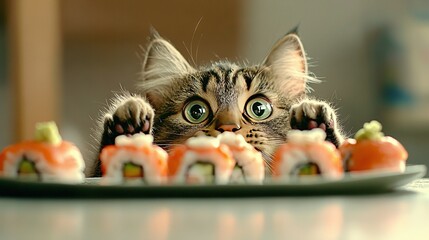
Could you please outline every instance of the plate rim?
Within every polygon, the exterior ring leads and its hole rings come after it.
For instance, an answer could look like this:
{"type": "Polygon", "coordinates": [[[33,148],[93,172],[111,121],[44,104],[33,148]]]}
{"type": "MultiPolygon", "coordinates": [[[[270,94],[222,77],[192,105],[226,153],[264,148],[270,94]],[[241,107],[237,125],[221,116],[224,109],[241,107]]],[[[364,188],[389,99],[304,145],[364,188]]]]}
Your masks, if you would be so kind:
{"type": "Polygon", "coordinates": [[[272,182],[261,185],[247,184],[215,185],[154,185],[150,186],[138,185],[108,185],[86,184],[75,184],[53,183],[31,182],[13,179],[0,178],[0,196],[38,198],[154,198],[167,198],[176,197],[180,198],[211,197],[253,197],[303,195],[367,194],[368,193],[379,193],[392,191],[426,175],[427,167],[424,165],[409,165],[403,173],[386,172],[350,174],[341,179],[335,180],[324,180],[305,182],[272,182]]]}

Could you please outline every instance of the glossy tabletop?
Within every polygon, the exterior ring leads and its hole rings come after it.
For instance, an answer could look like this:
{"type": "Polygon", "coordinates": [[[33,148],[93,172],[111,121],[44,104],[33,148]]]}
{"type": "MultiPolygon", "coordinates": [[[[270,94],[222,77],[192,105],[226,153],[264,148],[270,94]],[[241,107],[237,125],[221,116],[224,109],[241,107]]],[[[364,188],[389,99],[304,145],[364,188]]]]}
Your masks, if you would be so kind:
{"type": "Polygon", "coordinates": [[[97,200],[79,199],[30,199],[0,198],[0,239],[156,239],[429,239],[429,179],[421,179],[399,190],[390,193],[376,194],[337,196],[308,196],[253,198],[189,199],[116,199],[97,200]]]}

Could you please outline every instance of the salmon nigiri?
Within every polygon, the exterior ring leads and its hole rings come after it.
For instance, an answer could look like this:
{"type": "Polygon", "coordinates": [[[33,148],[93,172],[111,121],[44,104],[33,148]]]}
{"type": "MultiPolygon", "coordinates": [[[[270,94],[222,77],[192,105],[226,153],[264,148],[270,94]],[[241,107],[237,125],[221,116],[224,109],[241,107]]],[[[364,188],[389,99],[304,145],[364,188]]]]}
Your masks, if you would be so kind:
{"type": "Polygon", "coordinates": [[[408,153],[407,152],[401,143],[392,137],[388,136],[384,136],[383,132],[381,132],[382,126],[378,121],[372,121],[368,123],[365,123],[362,129],[357,132],[354,139],[348,139],[339,147],[347,171],[361,171],[379,169],[395,171],[401,172],[405,171],[405,163],[408,157],[408,153]]]}
{"type": "Polygon", "coordinates": [[[36,132],[35,140],[22,142],[6,147],[0,154],[0,175],[8,177],[49,182],[80,183],[84,181],[84,175],[83,171],[85,167],[81,152],[73,143],[67,141],[63,141],[54,122],[36,123],[36,132]]]}

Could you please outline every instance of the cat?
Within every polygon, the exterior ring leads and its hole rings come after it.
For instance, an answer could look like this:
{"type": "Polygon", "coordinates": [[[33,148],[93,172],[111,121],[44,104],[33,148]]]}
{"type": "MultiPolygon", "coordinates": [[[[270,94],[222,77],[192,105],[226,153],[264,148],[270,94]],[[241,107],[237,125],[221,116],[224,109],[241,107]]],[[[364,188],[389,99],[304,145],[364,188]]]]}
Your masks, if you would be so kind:
{"type": "MultiPolygon", "coordinates": [[[[288,130],[293,129],[305,130],[315,128],[322,128],[327,134],[326,139],[338,147],[344,140],[335,109],[327,102],[308,97],[307,93],[312,89],[307,84],[320,81],[309,75],[306,53],[297,32],[293,30],[277,41],[260,65],[250,66],[243,66],[226,61],[220,61],[197,68],[191,66],[173,45],[155,32],[146,50],[139,89],[141,95],[124,92],[115,97],[107,111],[103,113],[99,126],[99,152],[107,145],[114,144],[114,140],[118,135],[140,133],[153,134],[155,143],[168,150],[169,146],[182,143],[191,137],[200,135],[215,136],[225,131],[230,131],[244,136],[247,141],[263,154],[269,174],[271,157],[277,147],[286,141],[288,130]]],[[[95,177],[101,176],[100,161],[96,161],[94,172],[95,177]]]]}

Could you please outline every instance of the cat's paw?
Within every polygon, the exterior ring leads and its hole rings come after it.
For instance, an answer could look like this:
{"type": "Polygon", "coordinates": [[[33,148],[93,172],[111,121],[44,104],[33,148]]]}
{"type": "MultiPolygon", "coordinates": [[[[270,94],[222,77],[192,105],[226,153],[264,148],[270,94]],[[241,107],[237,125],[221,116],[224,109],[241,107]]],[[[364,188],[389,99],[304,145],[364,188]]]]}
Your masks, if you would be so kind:
{"type": "Polygon", "coordinates": [[[150,105],[144,99],[136,97],[131,97],[120,104],[116,109],[113,114],[106,114],[104,120],[104,131],[107,132],[110,138],[114,138],[119,135],[131,135],[136,133],[140,133],[151,134],[152,130],[154,115],[154,111],[150,105]]]}
{"type": "MultiPolygon", "coordinates": [[[[137,133],[151,134],[154,118],[154,111],[150,104],[140,97],[127,94],[120,96],[115,100],[115,104],[111,108],[110,112],[105,114],[103,118],[103,129],[99,145],[99,154],[104,147],[115,143],[115,138],[120,135],[131,135],[137,133]]],[[[94,168],[93,177],[99,177],[102,175],[101,168],[101,163],[99,157],[94,168]]]]}
{"type": "Polygon", "coordinates": [[[338,147],[342,142],[344,138],[340,133],[338,127],[336,114],[334,110],[330,105],[326,103],[321,101],[311,100],[304,100],[299,103],[292,106],[290,110],[290,125],[292,129],[305,130],[310,130],[314,128],[320,128],[326,132],[326,139],[334,144],[338,147]]]}

